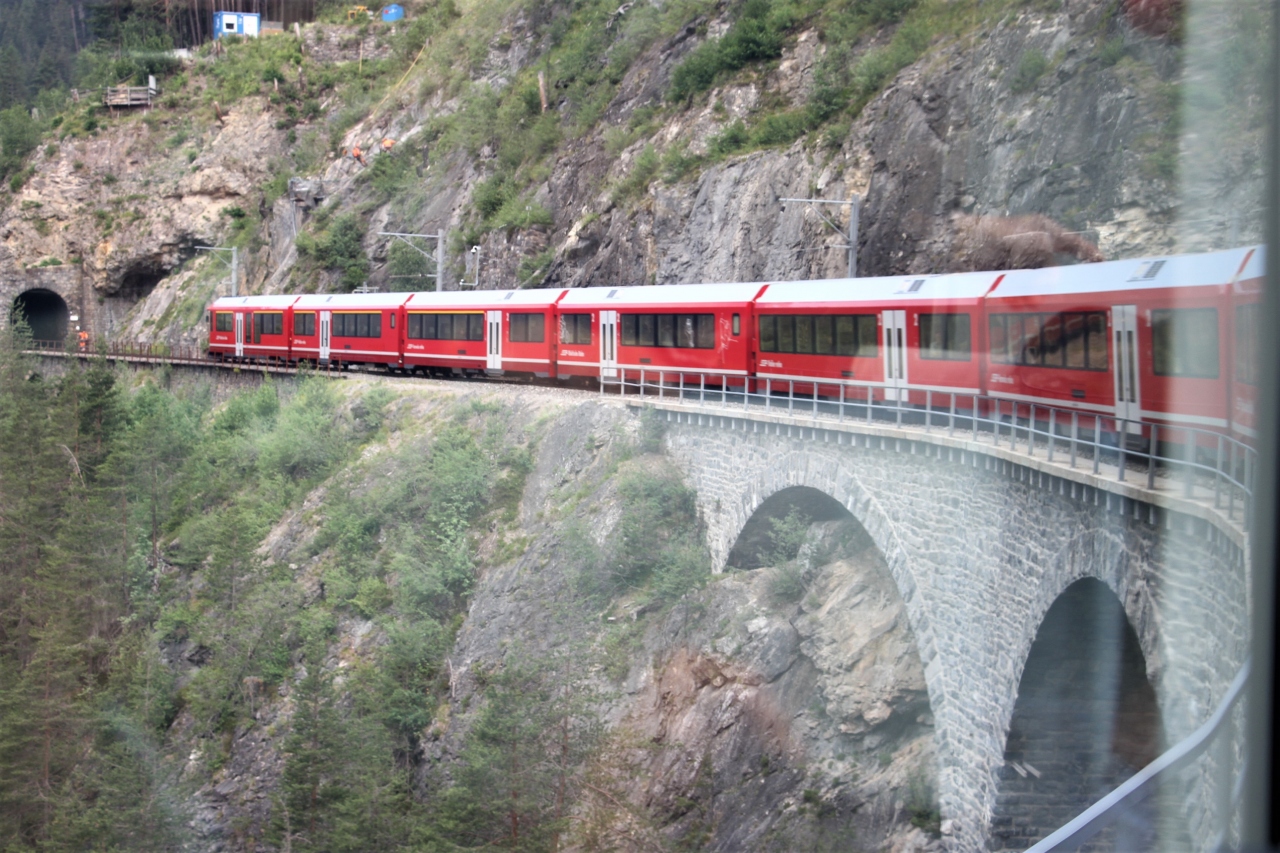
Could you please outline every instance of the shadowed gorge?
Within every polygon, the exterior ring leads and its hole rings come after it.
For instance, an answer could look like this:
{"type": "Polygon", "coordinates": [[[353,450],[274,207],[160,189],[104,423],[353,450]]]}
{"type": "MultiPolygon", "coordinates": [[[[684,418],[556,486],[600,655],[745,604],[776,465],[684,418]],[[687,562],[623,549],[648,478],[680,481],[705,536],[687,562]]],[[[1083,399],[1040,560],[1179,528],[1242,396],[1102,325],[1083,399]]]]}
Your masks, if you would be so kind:
{"type": "MultiPolygon", "coordinates": [[[[1113,593],[1097,580],[1086,579],[1069,586],[1048,611],[1026,662],[1009,731],[999,797],[992,826],[992,849],[1022,850],[1079,813],[1157,757],[1163,746],[1162,726],[1155,692],[1147,678],[1145,661],[1136,636],[1113,593]]],[[[1095,839],[1087,849],[1127,851],[1153,847],[1160,816],[1154,800],[1133,808],[1130,818],[1112,834],[1095,839]]]]}

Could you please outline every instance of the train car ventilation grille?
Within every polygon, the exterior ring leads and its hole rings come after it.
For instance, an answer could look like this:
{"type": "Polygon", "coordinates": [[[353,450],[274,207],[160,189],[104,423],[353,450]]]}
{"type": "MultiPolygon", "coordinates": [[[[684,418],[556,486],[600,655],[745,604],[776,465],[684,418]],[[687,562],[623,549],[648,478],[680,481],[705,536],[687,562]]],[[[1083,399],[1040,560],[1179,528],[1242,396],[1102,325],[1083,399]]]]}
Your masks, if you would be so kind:
{"type": "Polygon", "coordinates": [[[617,295],[618,291],[617,289],[611,289],[607,294],[606,298],[611,299],[617,295]]]}
{"type": "Polygon", "coordinates": [[[1150,281],[1155,279],[1161,270],[1166,264],[1167,260],[1156,260],[1142,265],[1134,276],[1128,280],[1132,282],[1139,281],[1150,281]]]}
{"type": "Polygon", "coordinates": [[[510,291],[503,297],[505,301],[510,301],[514,295],[514,291],[510,291]]]}
{"type": "Polygon", "coordinates": [[[917,279],[911,284],[907,291],[909,293],[914,293],[919,292],[926,282],[926,279],[917,279]]]}

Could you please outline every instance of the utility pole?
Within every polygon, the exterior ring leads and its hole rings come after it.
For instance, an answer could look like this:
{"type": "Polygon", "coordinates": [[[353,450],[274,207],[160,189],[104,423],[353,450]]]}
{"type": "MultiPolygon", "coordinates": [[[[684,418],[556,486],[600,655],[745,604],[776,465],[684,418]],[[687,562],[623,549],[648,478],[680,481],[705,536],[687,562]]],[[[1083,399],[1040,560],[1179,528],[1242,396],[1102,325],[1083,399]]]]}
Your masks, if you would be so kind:
{"type": "Polygon", "coordinates": [[[436,291],[443,291],[444,265],[444,239],[445,235],[443,231],[434,234],[390,232],[378,232],[378,236],[387,236],[401,241],[428,259],[433,259],[436,264],[436,272],[432,274],[424,274],[423,277],[434,278],[436,283],[436,291]],[[437,242],[434,257],[410,241],[411,238],[433,239],[437,242]]]}
{"type": "MultiPolygon", "coordinates": [[[[230,266],[231,272],[231,296],[238,296],[238,247],[195,246],[198,251],[223,252],[231,252],[230,266]]],[[[225,256],[215,255],[226,263],[225,256]]]]}
{"type": "Polygon", "coordinates": [[[809,198],[779,198],[784,213],[786,203],[801,203],[813,206],[824,223],[837,233],[847,237],[849,243],[845,246],[836,246],[831,248],[846,248],[848,253],[847,278],[857,278],[857,248],[861,200],[861,196],[855,194],[848,200],[840,200],[809,198]],[[851,209],[847,234],[835,221],[816,206],[823,205],[849,205],[851,209]]]}

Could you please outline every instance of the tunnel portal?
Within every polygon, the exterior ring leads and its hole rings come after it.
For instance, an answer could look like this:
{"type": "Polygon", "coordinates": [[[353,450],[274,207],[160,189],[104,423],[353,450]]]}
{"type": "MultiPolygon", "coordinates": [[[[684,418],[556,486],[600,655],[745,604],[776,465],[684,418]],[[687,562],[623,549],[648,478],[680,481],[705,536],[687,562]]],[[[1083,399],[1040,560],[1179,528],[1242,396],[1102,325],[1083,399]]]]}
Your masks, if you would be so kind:
{"type": "Polygon", "coordinates": [[[46,289],[32,289],[19,294],[14,300],[11,311],[11,320],[24,319],[29,327],[33,340],[42,341],[61,342],[65,340],[68,333],[70,314],[67,304],[57,293],[46,289]]]}

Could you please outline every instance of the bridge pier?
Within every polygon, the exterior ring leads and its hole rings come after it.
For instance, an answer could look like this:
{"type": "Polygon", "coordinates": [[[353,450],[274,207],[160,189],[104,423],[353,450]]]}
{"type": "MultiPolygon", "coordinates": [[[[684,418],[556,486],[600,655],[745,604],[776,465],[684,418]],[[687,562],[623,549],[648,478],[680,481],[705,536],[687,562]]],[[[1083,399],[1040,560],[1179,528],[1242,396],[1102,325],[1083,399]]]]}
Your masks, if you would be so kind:
{"type": "MultiPolygon", "coordinates": [[[[668,446],[696,490],[716,568],[723,569],[738,536],[761,504],[782,489],[805,487],[820,490],[847,508],[884,554],[917,640],[934,717],[940,806],[952,829],[949,846],[958,851],[987,850],[1006,759],[1007,736],[1031,647],[1051,607],[1074,583],[1093,578],[1110,590],[1134,634],[1169,744],[1188,736],[1212,711],[1245,658],[1249,630],[1244,532],[1211,508],[977,442],[876,424],[811,425],[762,416],[727,416],[676,405],[666,408],[668,446]]],[[[1209,768],[1190,770],[1160,798],[1164,833],[1189,837],[1197,849],[1208,849],[1213,821],[1211,797],[1204,796],[1209,768]]],[[[1045,779],[1045,790],[1063,779],[1045,779]]]]}

